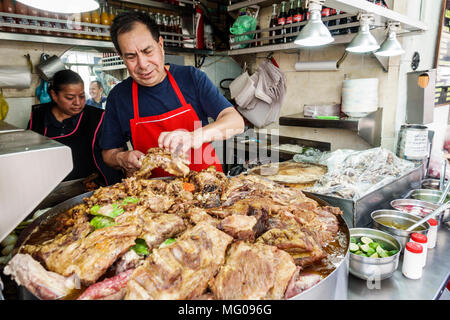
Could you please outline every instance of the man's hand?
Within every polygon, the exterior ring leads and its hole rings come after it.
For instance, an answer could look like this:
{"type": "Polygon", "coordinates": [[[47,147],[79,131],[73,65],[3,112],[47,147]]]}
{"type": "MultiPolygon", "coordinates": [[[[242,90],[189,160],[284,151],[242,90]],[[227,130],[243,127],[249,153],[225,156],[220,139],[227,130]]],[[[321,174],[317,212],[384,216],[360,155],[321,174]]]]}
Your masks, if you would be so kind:
{"type": "Polygon", "coordinates": [[[169,132],[162,132],[159,137],[158,140],[159,147],[170,151],[175,154],[184,154],[188,152],[192,148],[196,149],[202,146],[203,142],[201,132],[193,131],[195,132],[189,132],[185,130],[177,130],[169,132]]]}
{"type": "Polygon", "coordinates": [[[116,155],[116,160],[120,167],[126,170],[128,172],[126,173],[131,173],[137,170],[141,167],[139,160],[144,154],[140,151],[136,150],[129,150],[131,151],[126,151],[118,152],[116,155]]]}
{"type": "Polygon", "coordinates": [[[140,157],[144,155],[143,153],[137,150],[124,151],[122,148],[117,148],[115,149],[102,150],[102,154],[104,162],[111,167],[119,170],[124,169],[128,175],[139,169],[141,166],[139,162],[140,157]]]}

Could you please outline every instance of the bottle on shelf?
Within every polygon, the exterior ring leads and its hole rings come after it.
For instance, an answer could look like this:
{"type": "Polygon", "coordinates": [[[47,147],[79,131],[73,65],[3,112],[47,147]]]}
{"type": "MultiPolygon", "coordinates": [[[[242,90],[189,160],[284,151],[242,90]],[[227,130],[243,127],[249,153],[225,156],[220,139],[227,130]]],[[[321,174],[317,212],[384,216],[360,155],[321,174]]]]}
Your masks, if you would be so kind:
{"type": "MultiPolygon", "coordinates": [[[[47,28],[47,30],[42,30],[42,34],[47,35],[52,35],[52,33],[51,29],[53,28],[53,24],[49,21],[41,21],[41,25],[43,28],[47,28]]],[[[39,10],[39,16],[43,18],[50,18],[50,13],[47,11],[43,10],[39,10]]]]}
{"type": "MultiPolygon", "coordinates": [[[[344,25],[350,23],[351,23],[351,18],[342,18],[340,19],[339,20],[339,25],[344,25]]],[[[339,34],[344,35],[342,34],[347,34],[351,33],[351,31],[349,27],[345,27],[340,29],[339,30],[339,34]]],[[[345,12],[340,12],[337,14],[345,14],[345,12]]]]}
{"type": "MultiPolygon", "coordinates": [[[[165,13],[164,15],[163,13],[162,18],[162,30],[159,31],[168,32],[168,18],[165,13]]],[[[167,35],[164,35],[163,38],[164,40],[168,39],[167,35]]],[[[164,42],[164,45],[167,46],[167,44],[168,43],[164,42]]]]}
{"type": "MultiPolygon", "coordinates": [[[[286,25],[287,25],[286,29],[286,33],[289,34],[295,32],[294,26],[293,28],[292,25],[294,21],[295,12],[296,12],[294,5],[295,0],[290,0],[290,5],[289,10],[287,14],[286,25]]],[[[295,37],[291,35],[291,36],[288,37],[288,41],[286,42],[290,42],[295,40],[295,37]]]]}
{"type": "Polygon", "coordinates": [[[109,7],[109,11],[108,9],[110,24],[112,24],[112,22],[114,19],[116,15],[116,9],[114,7],[110,6],[109,7]]]}
{"type": "Polygon", "coordinates": [[[331,15],[331,9],[327,7],[323,6],[322,9],[321,13],[322,17],[322,21],[324,25],[328,27],[329,23],[329,20],[325,21],[323,21],[323,18],[328,17],[331,15]]]}
{"type": "MultiPolygon", "coordinates": [[[[170,15],[168,19],[168,32],[175,33],[176,30],[174,20],[174,15],[170,15]]],[[[169,38],[167,39],[171,40],[175,40],[175,37],[171,35],[167,37],[169,38]]],[[[171,42],[167,44],[172,47],[176,45],[172,42],[171,42]]]]}
{"type": "Polygon", "coordinates": [[[281,7],[279,16],[278,17],[278,21],[277,26],[283,26],[283,28],[277,30],[277,35],[282,35],[284,36],[277,39],[276,43],[286,43],[286,38],[284,35],[286,34],[286,30],[284,27],[286,23],[287,14],[286,11],[286,1],[282,1],[281,3],[281,7]]]}
{"type": "MultiPolygon", "coordinates": [[[[18,1],[16,3],[16,13],[22,15],[28,16],[28,6],[18,1]]],[[[26,18],[18,18],[17,20],[17,24],[24,25],[29,25],[29,20],[26,18]]],[[[25,33],[30,33],[30,29],[24,28],[18,28],[18,32],[25,33]]]]}
{"type": "MultiPolygon", "coordinates": [[[[102,25],[106,26],[110,26],[112,22],[111,18],[110,20],[110,15],[107,10],[106,4],[103,4],[101,7],[100,22],[98,22],[102,25]]],[[[101,38],[104,40],[111,40],[111,37],[109,36],[102,36],[101,38]]],[[[109,29],[108,28],[104,28],[100,30],[104,33],[109,33],[109,29]]]]}
{"type": "MultiPolygon", "coordinates": [[[[181,35],[182,35],[182,21],[180,16],[177,16],[176,19],[176,33],[180,35],[178,38],[177,36],[177,40],[182,41],[183,39],[181,35]]],[[[183,47],[183,45],[182,43],[178,43],[177,46],[179,47],[183,47]]]]}
{"type": "MultiPolygon", "coordinates": [[[[16,10],[14,2],[11,0],[3,0],[3,12],[8,13],[12,13],[12,14],[16,13],[16,10]]],[[[5,23],[16,24],[17,22],[14,18],[10,17],[4,17],[5,23]]],[[[17,32],[17,28],[11,27],[5,27],[5,31],[12,32],[17,32]]]]}
{"type": "MultiPolygon", "coordinates": [[[[52,25],[55,30],[53,33],[54,36],[62,36],[62,34],[60,30],[62,29],[61,23],[57,22],[52,22],[52,25]]],[[[59,19],[60,17],[58,13],[54,12],[49,12],[49,17],[53,19],[59,19]]]]}
{"type": "MultiPolygon", "coordinates": [[[[40,31],[41,23],[36,19],[30,18],[29,21],[30,26],[36,27],[37,28],[30,29],[30,33],[33,34],[39,34],[42,32],[40,31]]],[[[39,15],[39,10],[36,8],[29,6],[28,9],[28,15],[34,17],[38,17],[39,15]]]]}
{"type": "MultiPolygon", "coordinates": [[[[81,22],[86,23],[91,23],[91,16],[90,12],[83,12],[81,15],[81,22]]],[[[90,32],[92,31],[91,27],[87,26],[83,26],[82,29],[83,31],[90,32]]],[[[87,34],[83,34],[83,37],[87,39],[93,39],[93,35],[87,34]]]]}
{"type": "Polygon", "coordinates": [[[161,29],[163,29],[162,20],[161,14],[159,12],[156,14],[156,18],[155,21],[157,25],[160,32],[164,30],[161,29]]]}
{"type": "MultiPolygon", "coordinates": [[[[297,23],[302,22],[304,18],[303,15],[303,10],[301,0],[297,0],[297,4],[293,20],[293,23],[297,23]]],[[[296,26],[292,28],[293,32],[297,32],[301,30],[302,26],[296,26]]],[[[293,38],[295,39],[295,35],[293,38]]]]}
{"type": "MultiPolygon", "coordinates": [[[[357,33],[359,29],[359,26],[356,26],[348,28],[350,29],[350,33],[357,33]]],[[[353,16],[353,18],[352,16],[350,20],[353,24],[353,22],[358,22],[358,20],[357,16],[353,16]]]]}
{"type": "MultiPolygon", "coordinates": [[[[61,23],[61,28],[64,30],[72,30],[73,24],[72,26],[71,16],[68,14],[59,14],[59,16],[60,20],[64,20],[65,22],[66,23],[61,23]]],[[[64,32],[63,31],[62,36],[67,37],[74,37],[74,33],[64,32]]]]}
{"type": "MultiPolygon", "coordinates": [[[[277,26],[278,24],[278,23],[277,4],[275,2],[272,6],[272,12],[271,19],[269,24],[269,28],[273,28],[277,26]]],[[[276,30],[271,30],[269,33],[270,37],[276,36],[277,33],[276,30]]],[[[276,39],[272,39],[268,41],[270,44],[274,44],[276,43],[276,39]]]]}
{"type": "MultiPolygon", "coordinates": [[[[100,26],[101,24],[100,13],[100,9],[96,9],[91,12],[91,23],[98,25],[98,26],[92,28],[92,31],[96,33],[98,33],[92,37],[96,40],[101,40],[103,39],[102,36],[98,35],[98,34],[103,32],[103,30],[100,26]]],[[[103,10],[104,5],[102,3],[101,7],[103,10]]]]}
{"type": "MultiPolygon", "coordinates": [[[[72,22],[73,29],[78,31],[82,31],[83,29],[81,26],[81,13],[74,13],[72,16],[73,21],[72,22]]],[[[80,33],[75,33],[74,36],[76,38],[83,38],[83,35],[80,33]]]]}
{"type": "MultiPolygon", "coordinates": [[[[0,0],[0,12],[3,12],[3,2],[4,1],[0,0]]],[[[0,16],[0,23],[4,23],[5,21],[3,17],[4,16],[0,16]]],[[[5,28],[1,26],[0,27],[0,31],[5,31],[5,28]]]]}
{"type": "MultiPolygon", "coordinates": [[[[333,19],[328,21],[328,27],[332,27],[338,25],[339,23],[338,19],[333,19]]],[[[336,16],[337,14],[337,10],[333,8],[330,8],[330,16],[336,16]]],[[[335,29],[330,31],[330,32],[333,36],[334,35],[340,34],[339,33],[338,29],[335,29]]]]}

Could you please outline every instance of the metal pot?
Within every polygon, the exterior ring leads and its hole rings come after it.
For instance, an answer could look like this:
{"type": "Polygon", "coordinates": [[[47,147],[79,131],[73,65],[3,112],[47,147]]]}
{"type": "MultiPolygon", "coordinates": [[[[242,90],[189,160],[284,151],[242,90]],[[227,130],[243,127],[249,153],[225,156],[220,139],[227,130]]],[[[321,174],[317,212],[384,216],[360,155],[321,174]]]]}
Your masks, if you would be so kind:
{"type": "MultiPolygon", "coordinates": [[[[347,294],[349,267],[349,252],[350,234],[348,226],[343,218],[339,216],[340,229],[345,235],[347,247],[345,249],[345,256],[336,267],[336,269],[318,283],[309,289],[291,298],[290,300],[344,300],[347,298],[347,294]]],[[[38,239],[42,241],[39,236],[38,230],[41,231],[51,227],[53,219],[57,216],[65,212],[74,206],[82,203],[84,198],[92,196],[93,190],[62,202],[40,216],[21,233],[15,247],[16,252],[23,244],[30,244],[34,242],[38,239]]],[[[26,300],[34,300],[38,299],[25,288],[21,286],[19,289],[19,298],[26,300]]],[[[319,203],[320,206],[329,206],[327,202],[313,196],[308,196],[319,203]]]]}
{"type": "Polygon", "coordinates": [[[399,241],[403,249],[410,238],[410,235],[415,232],[418,233],[427,234],[430,227],[429,223],[427,222],[420,226],[422,230],[407,231],[390,225],[395,224],[405,226],[405,230],[408,227],[421,220],[421,217],[395,210],[378,210],[371,213],[373,227],[379,230],[386,232],[390,234],[399,241]]]}
{"type": "Polygon", "coordinates": [[[56,72],[60,71],[65,69],[65,64],[55,55],[54,55],[41,62],[38,66],[37,64],[36,69],[39,75],[42,79],[46,81],[50,81],[53,77],[56,72]]]}
{"type": "Polygon", "coordinates": [[[397,269],[399,261],[400,254],[402,250],[402,247],[399,241],[391,235],[383,231],[367,228],[353,228],[349,230],[352,237],[368,237],[372,239],[381,240],[399,251],[395,255],[383,258],[373,258],[361,256],[351,253],[350,254],[350,273],[359,278],[366,280],[373,280],[377,279],[382,280],[391,277],[397,269]]]}

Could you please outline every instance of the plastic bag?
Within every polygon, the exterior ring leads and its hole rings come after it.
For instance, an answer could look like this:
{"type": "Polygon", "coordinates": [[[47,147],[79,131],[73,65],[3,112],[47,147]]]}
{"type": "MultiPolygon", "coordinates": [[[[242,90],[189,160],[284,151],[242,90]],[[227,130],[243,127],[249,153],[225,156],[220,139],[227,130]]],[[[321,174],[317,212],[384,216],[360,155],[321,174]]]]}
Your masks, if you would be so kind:
{"type": "MultiPolygon", "coordinates": [[[[247,32],[256,30],[257,23],[257,19],[251,16],[247,15],[242,15],[237,18],[230,29],[230,33],[234,35],[240,35],[247,32]]],[[[234,37],[234,41],[237,42],[251,40],[254,38],[255,34],[251,34],[234,37]]],[[[246,48],[249,44],[243,44],[235,46],[237,48],[246,48]]]]}
{"type": "Polygon", "coordinates": [[[391,151],[381,148],[374,148],[362,151],[346,150],[340,150],[330,153],[324,154],[318,162],[328,167],[328,172],[317,181],[315,185],[304,190],[343,198],[356,200],[373,191],[404,175],[415,167],[414,163],[397,157],[391,151]]]}
{"type": "Polygon", "coordinates": [[[31,84],[31,80],[32,76],[30,71],[27,66],[0,66],[0,88],[9,88],[22,89],[29,88],[31,84]]]}

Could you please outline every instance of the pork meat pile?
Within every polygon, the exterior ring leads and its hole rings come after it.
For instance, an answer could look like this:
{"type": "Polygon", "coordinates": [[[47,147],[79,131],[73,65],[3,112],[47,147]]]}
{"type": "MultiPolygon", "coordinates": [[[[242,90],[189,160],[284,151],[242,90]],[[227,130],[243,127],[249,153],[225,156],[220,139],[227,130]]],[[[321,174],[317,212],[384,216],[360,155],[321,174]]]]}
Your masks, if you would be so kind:
{"type": "Polygon", "coordinates": [[[76,291],[79,299],[280,299],[293,297],[319,282],[324,277],[311,271],[311,267],[327,258],[330,243],[336,240],[339,230],[338,216],[343,213],[336,207],[319,207],[317,202],[307,197],[299,190],[286,187],[257,176],[241,175],[229,179],[213,167],[199,172],[190,172],[184,161],[161,149],[152,148],[142,161],[142,168],[134,175],[114,185],[97,189],[81,204],[60,215],[53,224],[57,229],[52,236],[40,236],[39,229],[32,234],[33,241],[25,241],[4,271],[40,299],[63,299],[76,291]],[[154,168],[161,168],[176,175],[167,179],[147,179],[154,168]]]}

